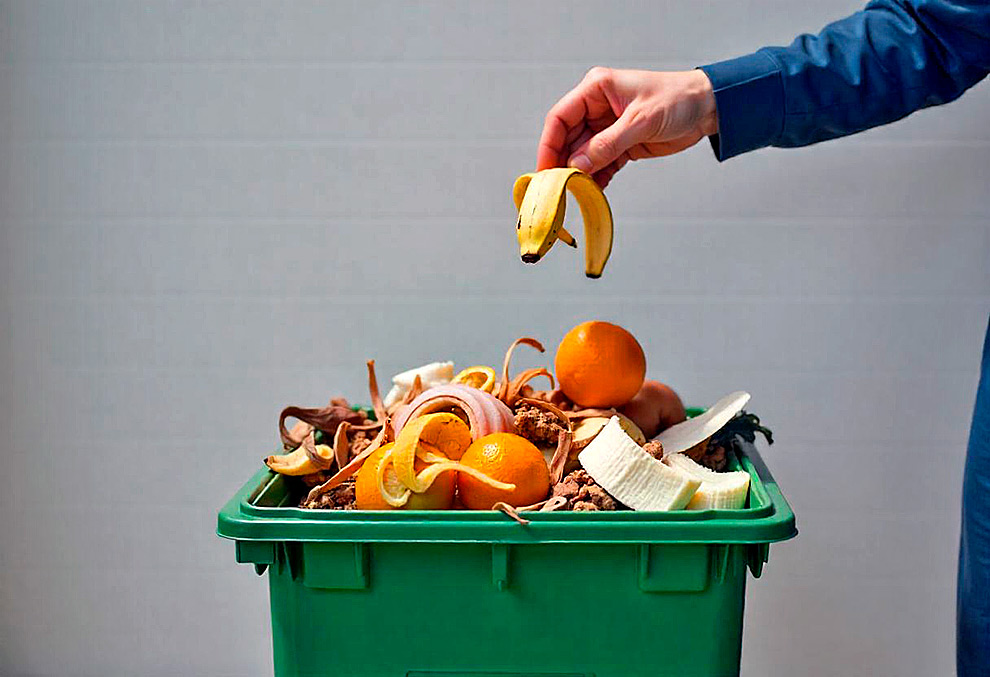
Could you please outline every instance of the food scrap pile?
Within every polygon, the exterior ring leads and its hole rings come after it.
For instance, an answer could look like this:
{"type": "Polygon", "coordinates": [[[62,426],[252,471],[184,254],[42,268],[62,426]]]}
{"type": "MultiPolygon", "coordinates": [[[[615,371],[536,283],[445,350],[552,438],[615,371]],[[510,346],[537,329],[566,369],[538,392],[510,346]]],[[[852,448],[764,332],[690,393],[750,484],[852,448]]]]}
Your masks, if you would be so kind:
{"type": "Polygon", "coordinates": [[[556,351],[553,372],[541,366],[510,376],[512,353],[522,345],[545,353],[542,343],[524,336],[507,349],[500,376],[489,366],[472,366],[455,374],[452,362],[435,362],[395,375],[386,397],[381,398],[373,360],[367,363],[371,409],[362,409],[339,397],[320,408],[285,407],[278,420],[284,453],[266,458],[266,464],[275,472],[295,478],[303,492],[300,507],[311,509],[395,510],[497,509],[525,524],[520,512],[561,510],[584,511],[744,508],[749,488],[748,472],[724,472],[734,447],[760,433],[772,444],[772,436],[757,417],[742,410],[750,398],[744,391],[730,394],[696,417],[688,420],[681,399],[668,385],[646,379],[646,357],[639,343],[626,329],[597,320],[579,325],[566,334],[556,351]],[[533,383],[544,381],[550,387],[538,391],[533,383]]]}

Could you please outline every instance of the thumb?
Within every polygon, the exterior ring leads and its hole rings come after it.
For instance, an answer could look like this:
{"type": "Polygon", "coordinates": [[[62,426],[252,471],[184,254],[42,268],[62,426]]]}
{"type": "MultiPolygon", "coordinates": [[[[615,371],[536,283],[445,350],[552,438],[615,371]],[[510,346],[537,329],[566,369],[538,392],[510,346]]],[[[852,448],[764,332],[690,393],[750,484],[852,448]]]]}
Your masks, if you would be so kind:
{"type": "Polygon", "coordinates": [[[618,159],[627,150],[643,140],[639,126],[633,123],[633,115],[628,107],[619,118],[613,124],[596,134],[575,150],[568,161],[568,166],[573,167],[590,174],[600,171],[618,159]]]}

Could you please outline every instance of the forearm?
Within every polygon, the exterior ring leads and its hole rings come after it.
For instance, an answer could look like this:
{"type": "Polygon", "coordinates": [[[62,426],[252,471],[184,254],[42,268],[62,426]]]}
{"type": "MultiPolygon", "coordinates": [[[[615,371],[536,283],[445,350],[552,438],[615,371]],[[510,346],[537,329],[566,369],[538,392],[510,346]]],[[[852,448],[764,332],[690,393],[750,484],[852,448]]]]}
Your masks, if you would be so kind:
{"type": "Polygon", "coordinates": [[[990,67],[990,2],[947,2],[941,0],[874,0],[866,9],[828,26],[816,36],[802,35],[787,47],[770,47],[740,58],[702,67],[712,82],[717,105],[719,134],[711,140],[720,160],[765,146],[801,146],[853,133],[897,120],[918,109],[951,101],[988,74],[990,67]]]}

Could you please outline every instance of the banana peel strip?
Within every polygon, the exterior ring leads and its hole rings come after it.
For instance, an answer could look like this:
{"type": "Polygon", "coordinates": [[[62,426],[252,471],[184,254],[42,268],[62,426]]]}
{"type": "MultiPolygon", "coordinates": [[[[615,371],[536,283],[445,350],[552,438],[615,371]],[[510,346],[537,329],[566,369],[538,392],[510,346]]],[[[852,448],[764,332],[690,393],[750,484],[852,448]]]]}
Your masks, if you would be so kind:
{"type": "Polygon", "coordinates": [[[391,423],[385,418],[380,431],[371,444],[324,483],[312,489],[307,497],[306,502],[312,502],[325,493],[338,486],[351,477],[361,468],[366,460],[386,442],[391,435],[391,423]]]}
{"type": "Polygon", "coordinates": [[[509,391],[510,380],[509,375],[509,368],[512,355],[516,347],[521,344],[529,345],[542,353],[546,352],[544,346],[536,339],[529,337],[520,337],[511,344],[506,353],[503,364],[502,378],[497,391],[496,397],[504,402],[509,391]]]}
{"type": "Polygon", "coordinates": [[[329,448],[325,445],[315,445],[315,436],[311,433],[305,437],[300,447],[304,452],[308,459],[317,472],[328,469],[333,466],[333,458],[329,448]]]}
{"type": "Polygon", "coordinates": [[[269,456],[265,460],[265,464],[272,470],[280,474],[291,476],[304,476],[333,467],[334,457],[331,448],[325,445],[315,445],[314,437],[311,432],[303,439],[301,444],[294,450],[286,454],[269,456]]]}

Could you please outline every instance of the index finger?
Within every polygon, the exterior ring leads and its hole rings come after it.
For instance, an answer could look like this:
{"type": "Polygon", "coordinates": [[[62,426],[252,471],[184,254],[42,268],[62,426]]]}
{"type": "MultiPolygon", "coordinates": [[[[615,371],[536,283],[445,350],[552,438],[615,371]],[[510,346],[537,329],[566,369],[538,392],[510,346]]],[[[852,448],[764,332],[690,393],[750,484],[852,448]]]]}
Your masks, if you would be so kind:
{"type": "Polygon", "coordinates": [[[546,116],[538,148],[537,159],[537,171],[562,166],[567,158],[565,154],[569,132],[580,125],[588,115],[588,108],[586,98],[587,85],[583,82],[562,97],[551,109],[546,116]]]}

